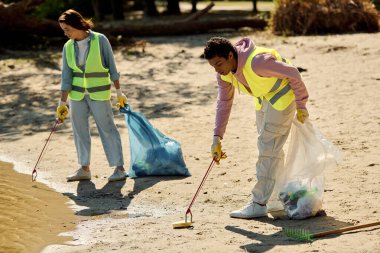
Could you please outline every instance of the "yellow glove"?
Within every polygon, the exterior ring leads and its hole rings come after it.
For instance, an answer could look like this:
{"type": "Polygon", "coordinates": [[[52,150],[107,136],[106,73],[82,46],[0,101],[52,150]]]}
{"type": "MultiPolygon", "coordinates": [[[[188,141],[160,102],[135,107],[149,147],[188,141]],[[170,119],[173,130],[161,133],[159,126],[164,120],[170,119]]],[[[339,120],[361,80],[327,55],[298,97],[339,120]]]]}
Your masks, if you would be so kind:
{"type": "Polygon", "coordinates": [[[124,107],[127,103],[127,96],[126,98],[125,94],[122,93],[121,89],[116,89],[117,97],[119,106],[122,107],[124,107]]]}
{"type": "Polygon", "coordinates": [[[211,151],[212,157],[215,157],[216,163],[219,164],[220,159],[225,159],[226,157],[225,153],[222,152],[221,139],[219,136],[214,136],[213,138],[213,142],[211,146],[211,151]]]}
{"type": "Polygon", "coordinates": [[[66,118],[69,113],[68,108],[66,104],[66,102],[60,101],[56,111],[56,115],[57,119],[58,119],[62,122],[63,122],[65,118],[66,118]]]}
{"type": "Polygon", "coordinates": [[[297,109],[297,120],[303,124],[305,121],[309,116],[309,114],[306,108],[304,109],[297,109]]]}

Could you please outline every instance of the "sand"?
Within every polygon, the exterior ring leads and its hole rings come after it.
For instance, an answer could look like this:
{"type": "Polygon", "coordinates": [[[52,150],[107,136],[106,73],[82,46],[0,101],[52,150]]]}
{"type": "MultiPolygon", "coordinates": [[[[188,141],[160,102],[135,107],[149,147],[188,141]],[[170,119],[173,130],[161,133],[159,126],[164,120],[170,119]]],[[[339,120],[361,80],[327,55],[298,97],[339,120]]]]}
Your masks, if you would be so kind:
{"type": "MultiPolygon", "coordinates": [[[[118,68],[121,73],[121,85],[135,111],[143,112],[153,125],[182,144],[184,159],[193,176],[185,178],[159,177],[128,179],[124,182],[107,183],[107,178],[112,172],[107,163],[95,125],[92,120],[92,181],[67,183],[65,177],[78,168],[70,121],[69,119],[57,130],[40,165],[38,180],[62,193],[75,203],[73,211],[79,219],[76,229],[68,234],[74,238],[69,245],[55,244],[45,248],[43,252],[275,252],[380,252],[380,229],[372,229],[319,239],[312,243],[303,243],[289,239],[281,231],[282,227],[307,229],[317,232],[380,220],[380,160],[379,156],[380,128],[379,106],[380,62],[380,33],[297,37],[277,37],[265,32],[239,34],[227,31],[216,35],[226,36],[234,42],[242,36],[250,36],[258,45],[275,48],[284,56],[290,58],[295,65],[304,69],[302,74],[311,97],[307,105],[312,123],[343,152],[344,159],[336,168],[325,172],[326,180],[323,207],[326,215],[299,221],[290,220],[285,217],[250,220],[230,219],[229,212],[245,205],[255,182],[255,163],[257,158],[255,121],[252,97],[244,95],[236,95],[223,146],[229,157],[212,170],[201,192],[192,208],[194,223],[193,229],[173,230],[171,224],[184,218],[185,212],[210,162],[209,149],[212,141],[215,104],[217,89],[213,69],[200,57],[205,43],[213,34],[173,37],[144,38],[147,42],[144,54],[141,48],[120,48],[114,51],[118,68]]],[[[30,174],[40,151],[54,123],[54,115],[59,95],[60,69],[60,49],[41,52],[22,52],[5,51],[0,62],[0,90],[2,99],[0,103],[1,160],[14,163],[17,171],[30,174]]],[[[126,166],[129,167],[129,143],[125,119],[115,111],[116,121],[122,137],[126,166]]]]}
{"type": "Polygon", "coordinates": [[[37,182],[32,182],[31,177],[24,174],[20,174],[13,170],[11,164],[0,162],[0,221],[1,219],[0,228],[1,233],[0,240],[0,252],[12,253],[13,252],[39,252],[46,246],[50,244],[59,243],[63,244],[74,239],[70,236],[65,236],[64,232],[74,230],[78,220],[67,203],[67,198],[42,184],[37,182]]]}

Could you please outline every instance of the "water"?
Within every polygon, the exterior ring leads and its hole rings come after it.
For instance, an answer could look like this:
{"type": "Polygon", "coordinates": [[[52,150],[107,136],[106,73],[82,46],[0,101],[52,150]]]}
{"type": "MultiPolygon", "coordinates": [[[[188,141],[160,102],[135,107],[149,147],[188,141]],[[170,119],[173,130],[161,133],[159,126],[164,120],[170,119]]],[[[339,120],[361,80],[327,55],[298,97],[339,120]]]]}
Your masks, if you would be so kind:
{"type": "Polygon", "coordinates": [[[77,219],[67,204],[68,198],[41,183],[31,181],[31,176],[15,172],[12,168],[12,164],[6,163],[0,161],[0,253],[27,252],[39,252],[46,246],[50,244],[60,244],[73,239],[68,236],[59,236],[60,233],[75,230],[77,219]]]}

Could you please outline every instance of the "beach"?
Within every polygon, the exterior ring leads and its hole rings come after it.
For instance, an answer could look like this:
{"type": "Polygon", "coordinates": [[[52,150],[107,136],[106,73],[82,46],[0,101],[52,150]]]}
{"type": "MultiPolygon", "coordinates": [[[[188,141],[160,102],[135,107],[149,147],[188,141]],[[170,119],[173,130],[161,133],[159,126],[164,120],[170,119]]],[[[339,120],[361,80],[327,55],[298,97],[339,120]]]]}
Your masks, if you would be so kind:
{"type": "MultiPolygon", "coordinates": [[[[39,166],[37,181],[58,192],[68,203],[77,221],[64,236],[70,236],[46,247],[41,252],[286,252],[380,252],[380,229],[376,227],[319,239],[311,243],[296,241],[283,234],[282,228],[302,228],[317,232],[380,221],[380,109],[378,100],[380,79],[380,33],[314,36],[281,37],[265,32],[238,32],[228,31],[190,36],[144,37],[145,48],[122,46],[114,49],[121,86],[134,110],[142,112],[157,129],[181,143],[184,160],[192,176],[188,177],[145,177],[110,183],[106,180],[114,171],[108,165],[94,121],[91,119],[92,148],[91,167],[93,180],[67,183],[65,178],[79,168],[69,117],[56,131],[39,166]],[[215,35],[227,37],[234,43],[244,36],[250,37],[257,45],[276,49],[283,56],[290,59],[295,66],[299,67],[309,93],[308,109],[311,122],[342,152],[344,159],[333,169],[325,171],[325,190],[323,198],[324,215],[303,220],[290,220],[284,216],[245,220],[229,218],[229,212],[242,207],[249,201],[252,188],[256,182],[255,165],[257,158],[255,112],[252,97],[236,92],[228,127],[222,143],[228,158],[213,168],[192,208],[194,224],[192,229],[172,229],[172,223],[184,219],[185,212],[211,161],[210,150],[213,134],[217,89],[215,72],[201,56],[207,39],[215,35]]],[[[3,50],[0,60],[0,127],[0,160],[13,164],[15,170],[30,177],[33,167],[53,125],[60,92],[60,72],[61,48],[42,51],[21,51],[3,50]]],[[[126,168],[129,168],[130,149],[125,118],[114,108],[115,120],[121,135],[126,168]]],[[[113,89],[113,104],[117,103],[113,89]]]]}
{"type": "Polygon", "coordinates": [[[18,252],[40,252],[45,246],[55,243],[64,243],[71,240],[75,239],[63,233],[76,229],[77,222],[77,218],[68,204],[67,198],[42,184],[37,182],[33,182],[28,175],[18,173],[14,171],[11,164],[0,162],[0,203],[1,207],[0,212],[0,229],[1,233],[0,240],[0,252],[5,252],[9,253],[18,252]]]}

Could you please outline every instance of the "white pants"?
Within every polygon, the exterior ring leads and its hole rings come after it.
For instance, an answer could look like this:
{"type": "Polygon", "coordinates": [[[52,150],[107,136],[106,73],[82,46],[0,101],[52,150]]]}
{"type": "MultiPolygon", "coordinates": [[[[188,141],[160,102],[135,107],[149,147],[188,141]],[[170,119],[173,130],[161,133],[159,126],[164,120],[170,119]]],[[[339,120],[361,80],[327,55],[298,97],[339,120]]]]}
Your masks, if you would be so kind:
{"type": "Polygon", "coordinates": [[[110,101],[100,101],[90,100],[89,95],[85,95],[84,100],[79,101],[70,100],[70,111],[75,144],[77,152],[78,161],[81,166],[86,166],[90,165],[91,151],[91,140],[89,122],[90,113],[93,115],[102,143],[110,167],[124,165],[123,154],[121,143],[120,135],[115,124],[111,105],[110,101]]]}
{"type": "Polygon", "coordinates": [[[280,111],[275,110],[269,102],[264,99],[262,107],[260,111],[256,111],[256,119],[258,135],[258,139],[257,143],[259,154],[258,160],[256,164],[256,170],[257,182],[252,190],[253,198],[253,202],[261,204],[266,204],[271,196],[275,185],[276,176],[278,171],[284,169],[284,154],[283,147],[288,137],[296,109],[295,101],[284,110],[280,111]]]}

